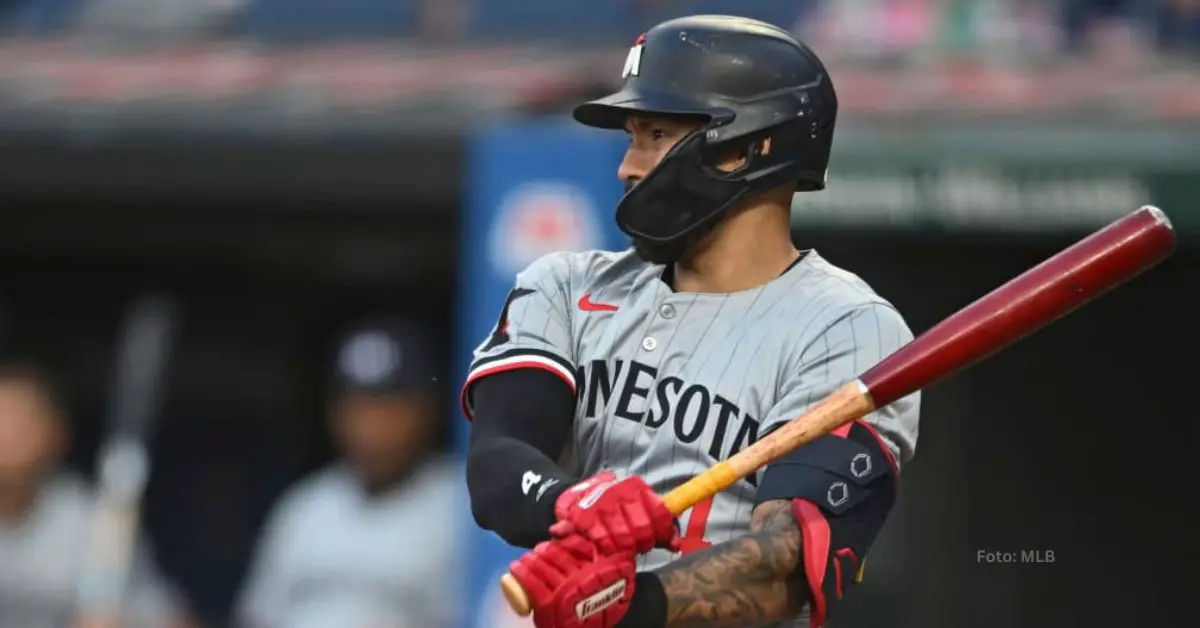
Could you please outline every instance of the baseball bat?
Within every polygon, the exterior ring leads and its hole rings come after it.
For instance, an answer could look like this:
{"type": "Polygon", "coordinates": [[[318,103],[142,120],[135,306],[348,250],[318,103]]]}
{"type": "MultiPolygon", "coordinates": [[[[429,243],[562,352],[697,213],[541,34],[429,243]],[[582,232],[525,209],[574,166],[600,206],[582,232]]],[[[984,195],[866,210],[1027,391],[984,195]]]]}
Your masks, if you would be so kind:
{"type": "Polygon", "coordinates": [[[124,624],[122,609],[136,548],[141,500],[148,477],[148,456],[146,444],[162,398],[169,354],[176,325],[175,307],[168,299],[154,295],[145,295],[132,302],[124,318],[117,346],[117,357],[108,413],[108,434],[98,457],[98,494],[82,571],[78,585],[79,611],[86,616],[116,627],[124,624]]]}
{"type": "MultiPolygon", "coordinates": [[[[804,413],[744,450],[710,468],[663,496],[668,509],[676,516],[795,449],[891,403],[969,367],[1042,328],[1159,263],[1173,252],[1176,237],[1168,217],[1158,207],[1144,206],[1083,239],[956,312],[823,399],[804,413]]],[[[529,597],[510,573],[501,578],[502,591],[513,610],[523,617],[531,612],[529,597]]]]}

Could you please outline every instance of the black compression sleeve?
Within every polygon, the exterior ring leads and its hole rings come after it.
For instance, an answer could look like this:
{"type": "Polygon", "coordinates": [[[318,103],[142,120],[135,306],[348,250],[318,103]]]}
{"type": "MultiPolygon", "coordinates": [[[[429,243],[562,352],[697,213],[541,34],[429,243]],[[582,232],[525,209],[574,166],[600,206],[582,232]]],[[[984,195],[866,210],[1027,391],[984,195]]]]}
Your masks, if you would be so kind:
{"type": "Polygon", "coordinates": [[[572,391],[557,375],[538,369],[519,369],[487,376],[473,384],[474,416],[471,426],[467,463],[467,481],[474,518],[482,528],[493,531],[510,544],[527,548],[550,538],[548,529],[554,522],[554,502],[561,493],[578,479],[569,476],[556,462],[569,438],[575,403],[572,391]]]}

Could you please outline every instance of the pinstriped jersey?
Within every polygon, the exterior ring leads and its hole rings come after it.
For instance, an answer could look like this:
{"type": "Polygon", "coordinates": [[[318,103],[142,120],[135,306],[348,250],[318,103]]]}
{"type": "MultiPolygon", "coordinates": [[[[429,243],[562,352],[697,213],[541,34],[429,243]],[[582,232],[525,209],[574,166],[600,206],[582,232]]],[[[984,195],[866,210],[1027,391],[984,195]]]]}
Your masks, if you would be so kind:
{"type": "MultiPolygon", "coordinates": [[[[489,374],[517,368],[540,368],[556,374],[574,391],[573,470],[585,477],[604,469],[641,476],[661,495],[793,418],[912,339],[912,332],[896,309],[859,278],[810,251],[783,275],[759,288],[728,294],[675,293],[662,279],[664,266],[646,263],[630,252],[561,252],[542,257],[518,275],[492,334],[477,347],[464,391],[464,409],[471,415],[470,384],[489,374]]],[[[680,516],[686,550],[718,543],[747,533],[761,470],[680,516]]],[[[920,394],[916,392],[864,418],[900,464],[912,457],[917,438],[920,394]]],[[[664,549],[640,557],[639,569],[652,569],[677,557],[664,549]]],[[[538,498],[537,478],[526,478],[525,495],[538,498]]]]}

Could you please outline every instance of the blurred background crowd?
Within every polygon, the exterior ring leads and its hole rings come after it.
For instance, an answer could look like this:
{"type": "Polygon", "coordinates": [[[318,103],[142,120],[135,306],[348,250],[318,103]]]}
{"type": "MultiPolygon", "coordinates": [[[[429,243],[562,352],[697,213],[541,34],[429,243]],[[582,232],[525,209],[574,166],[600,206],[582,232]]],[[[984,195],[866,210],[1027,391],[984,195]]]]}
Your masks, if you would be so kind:
{"type": "MultiPolygon", "coordinates": [[[[402,37],[445,43],[468,38],[512,39],[516,38],[585,39],[622,38],[642,24],[651,24],[673,15],[729,11],[720,0],[622,0],[597,4],[535,0],[500,2],[489,0],[348,0],[344,2],[261,0],[6,0],[3,5],[6,26],[12,35],[37,36],[69,30],[86,33],[196,40],[228,36],[261,39],[304,39],[402,37]]],[[[816,0],[745,0],[739,3],[740,12],[785,27],[829,35],[828,50],[864,56],[929,54],[949,50],[1001,58],[1086,51],[1115,44],[1117,38],[1136,51],[1194,51],[1200,38],[1196,2],[1187,0],[853,0],[838,2],[816,0]]]]}
{"type": "Polygon", "coordinates": [[[828,190],[796,200],[796,239],[865,277],[921,330],[1089,231],[1147,202],[1166,208],[1180,231],[1180,252],[1160,269],[1011,351],[929,392],[920,447],[898,509],[875,550],[867,582],[836,626],[1184,625],[1188,579],[1167,578],[1163,561],[1190,574],[1192,524],[1173,510],[1186,457],[1160,453],[1191,412],[1180,395],[1189,369],[1169,365],[1200,348],[1193,311],[1183,302],[1200,266],[1200,0],[0,0],[0,628],[53,626],[442,628],[519,626],[494,597],[495,577],[513,554],[472,527],[458,456],[466,427],[455,397],[468,353],[490,328],[514,271],[549,249],[623,246],[610,225],[622,141],[574,130],[562,115],[573,103],[616,86],[626,49],[639,32],[670,16],[728,12],[770,21],[807,39],[830,65],[842,105],[828,190]],[[177,319],[146,442],[146,481],[124,619],[106,624],[106,573],[91,534],[121,395],[117,381],[131,359],[120,334],[130,303],[148,292],[167,296],[177,319]],[[1050,551],[1050,564],[982,565],[978,551],[1050,551]],[[1137,538],[1171,552],[1130,550],[1137,538]]]}

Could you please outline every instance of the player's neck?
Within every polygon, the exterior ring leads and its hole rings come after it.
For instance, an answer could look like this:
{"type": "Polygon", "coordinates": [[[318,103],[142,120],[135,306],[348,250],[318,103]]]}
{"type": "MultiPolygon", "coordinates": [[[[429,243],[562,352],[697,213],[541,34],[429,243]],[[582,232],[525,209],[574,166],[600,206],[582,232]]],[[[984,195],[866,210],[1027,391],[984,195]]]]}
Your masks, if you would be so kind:
{"type": "Polygon", "coordinates": [[[716,293],[734,293],[759,287],[779,277],[796,259],[798,252],[791,239],[787,212],[768,207],[738,212],[730,216],[686,258],[674,265],[674,289],[680,292],[716,293]]]}

